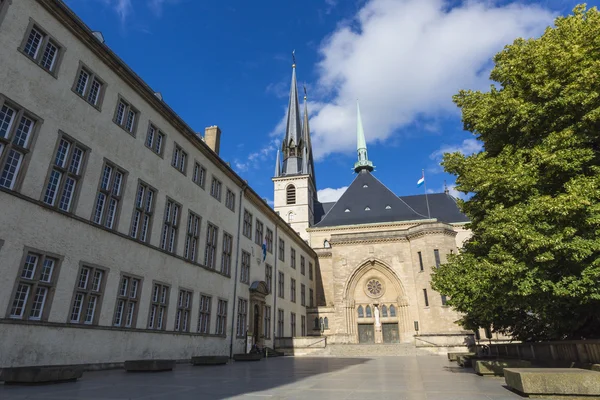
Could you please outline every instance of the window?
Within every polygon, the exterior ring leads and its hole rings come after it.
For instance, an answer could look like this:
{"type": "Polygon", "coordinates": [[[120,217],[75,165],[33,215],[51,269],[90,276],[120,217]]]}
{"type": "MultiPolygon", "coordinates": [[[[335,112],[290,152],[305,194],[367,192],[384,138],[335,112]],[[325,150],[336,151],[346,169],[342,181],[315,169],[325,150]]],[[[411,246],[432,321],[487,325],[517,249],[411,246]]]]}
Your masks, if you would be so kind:
{"type": "Polygon", "coordinates": [[[291,248],[290,251],[291,258],[290,261],[290,265],[292,269],[296,269],[296,253],[295,249],[291,248]]]}
{"type": "Polygon", "coordinates": [[[46,187],[43,198],[43,202],[62,211],[68,212],[72,212],[76,203],[76,199],[80,188],[80,183],[83,173],[87,152],[88,149],[72,139],[61,133],[51,166],[47,180],[46,187]]]}
{"type": "Polygon", "coordinates": [[[210,195],[220,201],[221,201],[221,191],[222,183],[217,178],[213,177],[211,185],[211,188],[210,195]]]}
{"type": "Polygon", "coordinates": [[[59,261],[58,257],[33,250],[27,251],[21,265],[20,271],[16,283],[16,287],[10,312],[10,318],[28,320],[47,320],[50,308],[52,302],[53,290],[56,284],[59,267],[59,261]]]}
{"type": "Polygon", "coordinates": [[[97,224],[102,225],[109,229],[116,229],[122,194],[124,190],[125,182],[126,172],[112,163],[105,160],[100,179],[99,187],[93,216],[93,222],[97,224]]]}
{"type": "Polygon", "coordinates": [[[319,318],[317,317],[315,317],[314,320],[314,324],[313,329],[315,330],[319,330],[320,328],[319,322],[319,318]]]}
{"type": "Polygon", "coordinates": [[[272,291],[272,280],[273,268],[271,265],[267,264],[265,264],[265,282],[267,286],[269,293],[273,292],[272,291]]]}
{"type": "Polygon", "coordinates": [[[439,268],[440,266],[440,256],[439,251],[438,249],[434,249],[434,253],[435,263],[436,268],[439,268]]]}
{"type": "Polygon", "coordinates": [[[290,314],[290,323],[291,333],[291,337],[295,337],[296,335],[296,314],[292,312],[290,314]]]}
{"type": "Polygon", "coordinates": [[[419,250],[418,255],[419,261],[419,265],[420,271],[424,271],[423,259],[422,258],[422,254],[419,250]]]}
{"type": "Polygon", "coordinates": [[[247,304],[247,300],[239,298],[238,301],[237,327],[236,332],[236,336],[242,338],[246,338],[247,304]]]}
{"type": "Polygon", "coordinates": [[[140,278],[128,275],[122,275],[120,285],[118,289],[117,302],[114,316],[113,325],[119,327],[124,327],[128,328],[135,327],[137,318],[138,305],[142,282],[140,278]]]}
{"type": "Polygon", "coordinates": [[[314,307],[313,293],[313,289],[311,288],[309,288],[309,305],[310,307],[314,307]]]}
{"type": "Polygon", "coordinates": [[[429,307],[428,295],[427,294],[427,289],[423,289],[423,293],[424,299],[425,307],[429,307]]]}
{"type": "Polygon", "coordinates": [[[197,330],[198,333],[203,333],[208,334],[210,331],[210,318],[212,297],[205,295],[201,295],[200,298],[199,312],[199,316],[197,330]]]}
{"type": "Polygon", "coordinates": [[[163,226],[161,238],[161,249],[165,250],[171,253],[175,253],[176,245],[176,241],[179,224],[179,218],[181,206],[171,199],[167,197],[165,209],[163,226]]]}
{"type": "Polygon", "coordinates": [[[296,301],[296,280],[293,278],[291,278],[290,291],[290,298],[291,302],[295,303],[296,301]]]}
{"type": "Polygon", "coordinates": [[[390,313],[390,317],[396,317],[396,309],[394,305],[390,305],[389,309],[390,313]]]}
{"type": "Polygon", "coordinates": [[[216,259],[218,228],[209,222],[207,225],[207,234],[205,251],[204,264],[207,267],[211,269],[216,269],[216,259]]]}
{"type": "Polygon", "coordinates": [[[201,219],[199,216],[190,211],[189,211],[187,227],[186,239],[184,251],[184,258],[196,263],[197,258],[197,254],[200,231],[201,219]]]}
{"type": "Polygon", "coordinates": [[[302,275],[305,275],[305,257],[301,255],[300,258],[300,271],[302,275]]]}
{"type": "Polygon", "coordinates": [[[278,275],[278,279],[279,291],[278,295],[280,298],[284,298],[284,274],[283,272],[279,272],[278,275]]]}
{"type": "Polygon", "coordinates": [[[250,268],[250,253],[246,252],[247,251],[242,251],[241,271],[240,278],[240,282],[244,283],[249,284],[250,268]]]}
{"type": "Polygon", "coordinates": [[[0,167],[2,168],[0,174],[0,186],[12,190],[18,187],[17,182],[22,176],[21,172],[25,169],[30,156],[31,147],[35,133],[38,127],[38,118],[34,116],[27,111],[13,103],[6,100],[0,95],[0,167]]]}
{"type": "Polygon", "coordinates": [[[227,188],[226,192],[226,196],[225,203],[226,207],[232,211],[235,212],[235,195],[231,190],[227,188]]]}
{"type": "Polygon", "coordinates": [[[365,308],[366,313],[366,317],[368,318],[372,318],[372,311],[370,306],[366,306],[366,310],[365,308]]]}
{"type": "Polygon", "coordinates": [[[301,336],[304,337],[306,336],[306,316],[302,315],[301,318],[301,336]]]}
{"type": "Polygon", "coordinates": [[[284,261],[285,259],[285,244],[284,240],[280,238],[279,241],[279,259],[280,261],[284,261]]]}
{"type": "Polygon", "coordinates": [[[287,205],[291,205],[296,204],[296,189],[294,185],[289,185],[286,189],[286,203],[287,205]]]}
{"type": "Polygon", "coordinates": [[[120,96],[119,97],[115,111],[113,122],[128,132],[135,136],[135,131],[137,127],[137,122],[139,113],[130,103],[120,96]]]}
{"type": "Polygon", "coordinates": [[[265,305],[264,308],[264,315],[263,334],[266,340],[271,338],[270,334],[271,330],[271,307],[265,305]]]}
{"type": "Polygon", "coordinates": [[[447,304],[447,296],[445,295],[441,295],[441,298],[442,306],[446,306],[447,304]]]}
{"type": "Polygon", "coordinates": [[[100,307],[102,303],[102,297],[104,290],[106,272],[104,269],[87,265],[83,265],[80,269],[76,283],[69,322],[74,323],[92,324],[97,325],[100,312],[100,307]]]}
{"type": "Polygon", "coordinates": [[[306,306],[306,288],[304,284],[301,284],[301,304],[302,306],[306,306]]]}
{"type": "Polygon", "coordinates": [[[217,312],[216,327],[215,334],[220,335],[226,335],[227,317],[227,300],[218,300],[217,308],[217,312]]]}
{"type": "Polygon", "coordinates": [[[282,309],[278,309],[278,319],[277,324],[278,322],[277,332],[277,336],[279,337],[283,337],[284,333],[284,310],[282,309]]]}
{"type": "Polygon", "coordinates": [[[313,278],[313,265],[310,261],[309,263],[309,278],[312,282],[313,278]]]}
{"type": "Polygon", "coordinates": [[[325,317],[324,320],[324,329],[327,329],[325,330],[329,329],[328,324],[328,317],[325,317]]]}
{"type": "Polygon", "coordinates": [[[26,34],[19,49],[20,51],[35,63],[55,77],[63,54],[63,46],[38,25],[32,21],[27,29],[26,34]]]}
{"type": "Polygon", "coordinates": [[[161,283],[154,283],[153,287],[148,324],[148,329],[164,330],[166,326],[167,309],[169,297],[169,286],[161,283]]]}
{"type": "Polygon", "coordinates": [[[364,318],[364,311],[362,306],[359,306],[357,310],[358,318],[364,318]]]}
{"type": "Polygon", "coordinates": [[[134,210],[132,218],[132,222],[129,236],[147,244],[150,240],[150,235],[152,222],[154,211],[154,200],[156,196],[156,190],[145,183],[139,180],[134,206],[134,210]]]}
{"type": "Polygon", "coordinates": [[[164,155],[163,154],[163,146],[165,139],[165,134],[161,131],[154,125],[150,123],[148,128],[146,140],[145,145],[154,152],[160,156],[164,155]]]}
{"type": "MultiPolygon", "coordinates": [[[[194,167],[193,174],[192,178],[193,182],[200,186],[203,190],[205,188],[205,184],[206,170],[202,165],[197,162],[195,162],[194,167]]],[[[235,197],[234,200],[235,202],[235,197]]]]}
{"type": "Polygon", "coordinates": [[[232,245],[233,237],[224,231],[223,236],[222,254],[221,265],[221,273],[225,275],[230,276],[231,267],[232,245]]]}
{"type": "Polygon", "coordinates": [[[273,252],[273,232],[271,229],[267,228],[266,231],[266,237],[267,251],[272,254],[273,252]]]}
{"type": "Polygon", "coordinates": [[[80,62],[80,64],[72,90],[87,102],[99,110],[104,96],[105,83],[95,73],[80,62]]]}
{"type": "Polygon", "coordinates": [[[179,290],[179,293],[177,306],[177,310],[174,330],[180,332],[189,332],[189,326],[191,313],[192,303],[192,298],[193,292],[186,290],[179,290]]]}
{"type": "Polygon", "coordinates": [[[244,211],[243,224],[243,228],[242,232],[244,236],[251,239],[252,231],[252,214],[245,209],[244,211]]]}
{"type": "Polygon", "coordinates": [[[264,245],[263,244],[264,238],[263,232],[264,226],[262,222],[257,219],[256,218],[255,237],[255,243],[260,246],[264,245]]]}
{"type": "Polygon", "coordinates": [[[172,165],[174,167],[181,172],[181,173],[186,174],[187,157],[187,153],[176,143],[175,142],[173,154],[172,165]]]}
{"type": "Polygon", "coordinates": [[[383,304],[381,313],[382,317],[388,317],[388,314],[387,307],[388,306],[384,305],[383,304]]]}

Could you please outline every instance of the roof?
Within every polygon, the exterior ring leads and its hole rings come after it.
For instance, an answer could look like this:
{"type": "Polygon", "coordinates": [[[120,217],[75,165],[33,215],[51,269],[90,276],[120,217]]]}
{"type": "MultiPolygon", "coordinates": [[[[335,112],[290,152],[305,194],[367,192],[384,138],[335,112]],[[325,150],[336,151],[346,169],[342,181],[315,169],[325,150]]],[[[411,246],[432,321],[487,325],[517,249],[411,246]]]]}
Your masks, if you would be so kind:
{"type": "Polygon", "coordinates": [[[460,223],[469,222],[469,218],[464,214],[459,209],[455,199],[451,195],[444,193],[433,193],[427,195],[427,200],[425,194],[406,196],[400,196],[399,198],[407,204],[414,210],[420,214],[424,215],[428,215],[427,210],[427,201],[429,204],[429,209],[432,218],[436,218],[438,221],[448,223],[460,223]]]}

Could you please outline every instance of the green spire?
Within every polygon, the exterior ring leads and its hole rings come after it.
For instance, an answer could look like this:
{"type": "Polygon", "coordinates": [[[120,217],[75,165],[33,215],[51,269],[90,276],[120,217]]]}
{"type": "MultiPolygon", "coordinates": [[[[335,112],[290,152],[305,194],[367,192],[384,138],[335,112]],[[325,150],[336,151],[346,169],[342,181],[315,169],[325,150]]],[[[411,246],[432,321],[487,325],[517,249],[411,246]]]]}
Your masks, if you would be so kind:
{"type": "Polygon", "coordinates": [[[374,168],[372,162],[368,160],[367,149],[361,117],[359,105],[357,99],[357,145],[358,161],[354,165],[354,169],[357,174],[362,170],[365,169],[371,172],[374,168]]]}

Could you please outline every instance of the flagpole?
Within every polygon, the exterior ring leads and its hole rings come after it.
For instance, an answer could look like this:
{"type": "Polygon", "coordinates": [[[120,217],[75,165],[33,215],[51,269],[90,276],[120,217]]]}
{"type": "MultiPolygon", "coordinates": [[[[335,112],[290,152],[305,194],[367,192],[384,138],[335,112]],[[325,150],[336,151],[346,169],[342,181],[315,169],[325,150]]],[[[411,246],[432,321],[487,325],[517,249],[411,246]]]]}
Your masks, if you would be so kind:
{"type": "Polygon", "coordinates": [[[423,181],[424,185],[426,201],[428,214],[428,218],[431,219],[430,212],[430,207],[429,207],[427,191],[426,185],[426,181],[424,177],[424,170],[423,168],[422,173],[423,181]]]}

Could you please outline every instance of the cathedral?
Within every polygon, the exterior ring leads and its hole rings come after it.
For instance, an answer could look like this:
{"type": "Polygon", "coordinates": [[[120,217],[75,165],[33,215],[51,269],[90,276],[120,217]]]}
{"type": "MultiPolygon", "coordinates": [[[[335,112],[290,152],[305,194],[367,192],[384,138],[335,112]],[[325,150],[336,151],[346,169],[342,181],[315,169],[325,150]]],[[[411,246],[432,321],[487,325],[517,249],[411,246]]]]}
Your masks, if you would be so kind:
{"type": "Polygon", "coordinates": [[[355,176],[345,192],[336,202],[320,202],[318,198],[306,93],[304,97],[303,116],[300,111],[296,78],[295,62],[293,67],[285,136],[277,156],[274,178],[274,209],[314,250],[318,257],[316,292],[316,306],[306,311],[313,330],[308,334],[327,336],[329,343],[428,343],[435,346],[461,345],[464,338],[464,331],[455,323],[461,316],[446,305],[446,298],[433,290],[430,284],[430,273],[445,262],[447,255],[458,251],[470,234],[466,226],[468,219],[459,209],[454,199],[448,192],[425,195],[398,196],[373,175],[374,165],[369,159],[360,112],[357,104],[357,160],[354,165],[355,176]]]}

